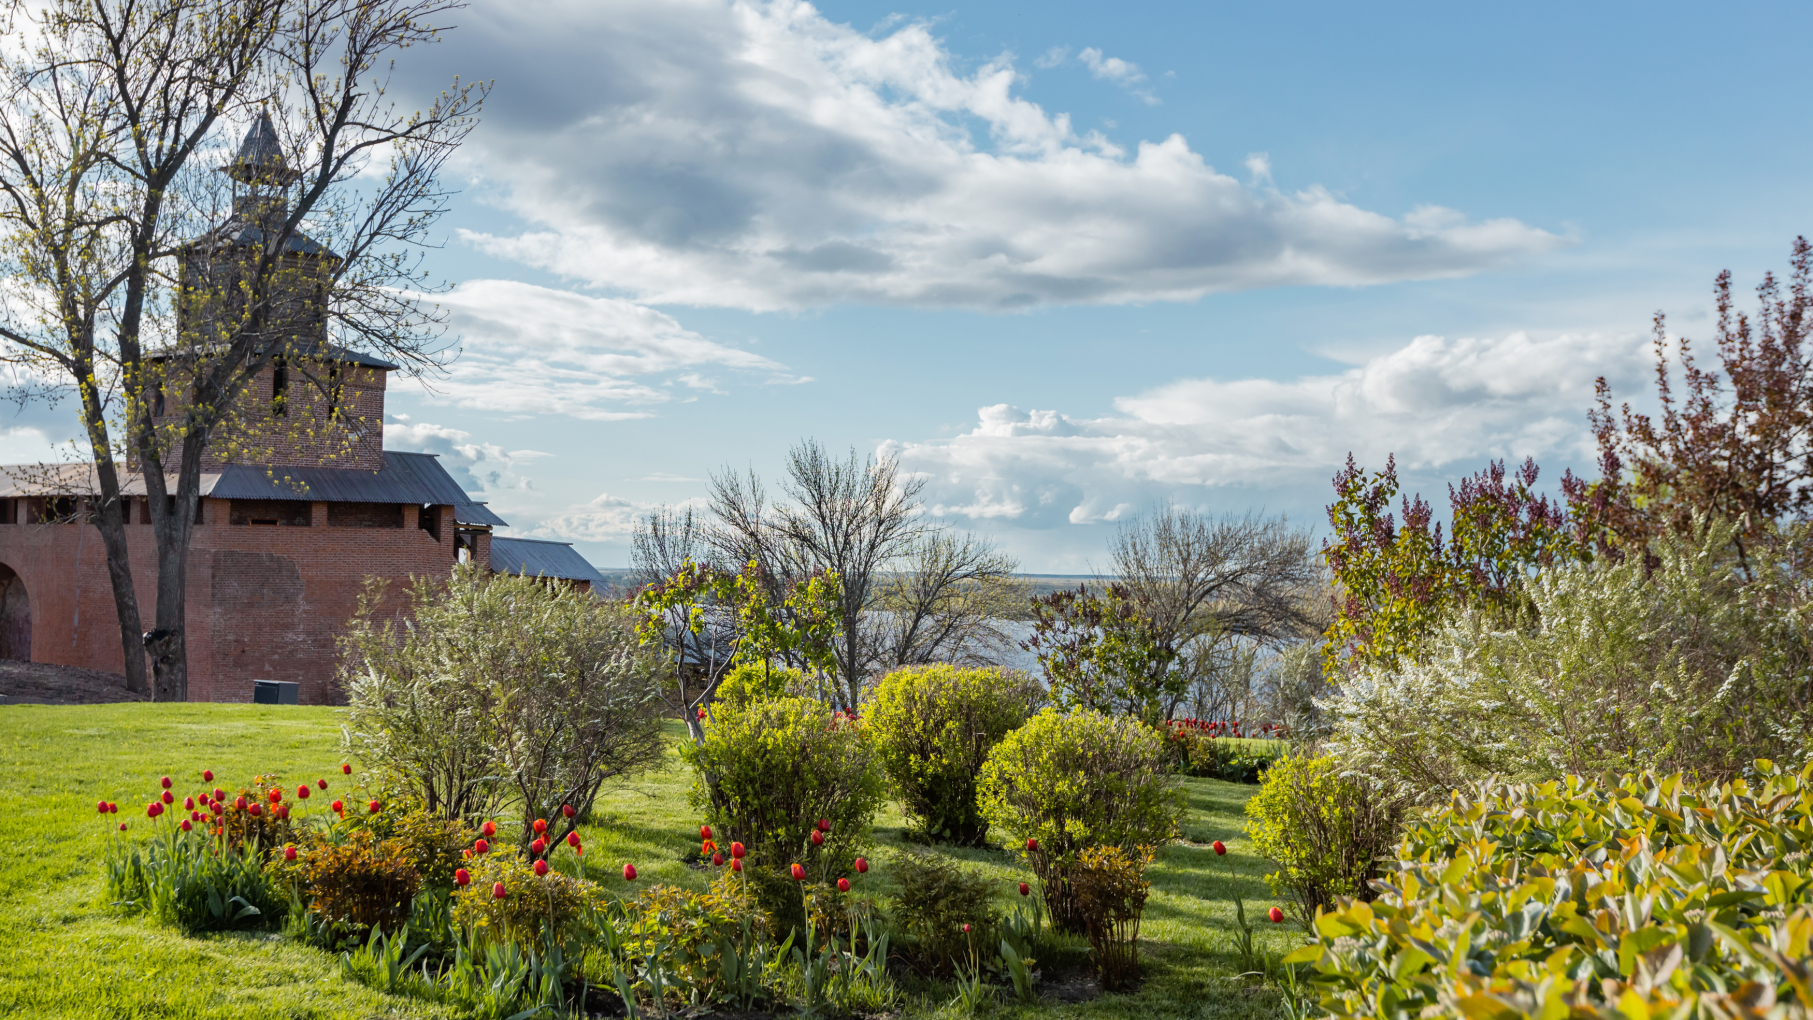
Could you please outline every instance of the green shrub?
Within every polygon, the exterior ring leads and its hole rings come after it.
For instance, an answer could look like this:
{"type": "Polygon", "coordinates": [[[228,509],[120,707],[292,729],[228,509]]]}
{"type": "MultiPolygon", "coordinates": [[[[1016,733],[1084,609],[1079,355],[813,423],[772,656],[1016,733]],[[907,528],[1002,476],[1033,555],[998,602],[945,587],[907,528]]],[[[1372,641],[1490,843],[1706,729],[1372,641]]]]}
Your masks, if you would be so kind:
{"type": "Polygon", "coordinates": [[[582,914],[603,900],[597,885],[554,869],[538,877],[529,861],[512,850],[496,850],[472,859],[469,866],[470,884],[453,891],[453,921],[485,940],[535,945],[549,926],[556,934],[566,933],[582,914]],[[494,895],[494,885],[501,883],[507,896],[499,900],[494,895]]]}
{"type": "Polygon", "coordinates": [[[903,810],[921,834],[930,839],[977,847],[985,842],[988,826],[976,806],[976,777],[995,744],[1024,721],[1037,706],[1039,689],[1026,674],[1011,670],[937,665],[896,670],[882,678],[868,711],[868,723],[881,763],[901,800],[903,810]]]}
{"type": "Polygon", "coordinates": [[[760,663],[742,663],[732,668],[719,683],[712,696],[714,711],[719,707],[742,708],[753,702],[769,700],[785,696],[810,696],[805,678],[799,670],[760,663]]]}
{"type": "Polygon", "coordinates": [[[1601,782],[1573,777],[1537,784],[1488,783],[1410,825],[1400,852],[1401,860],[1372,903],[1349,901],[1315,919],[1316,942],[1285,959],[1314,965],[1323,1006],[1333,1017],[1806,1017],[1813,1004],[1807,960],[1813,935],[1813,880],[1808,863],[1813,840],[1813,767],[1794,775],[1759,760],[1755,782],[1705,785],[1649,772],[1601,782]]]}
{"type": "Polygon", "coordinates": [[[1139,924],[1151,887],[1144,875],[1153,858],[1152,848],[1144,847],[1130,851],[1117,847],[1103,846],[1084,849],[1071,872],[1070,879],[1103,989],[1122,990],[1135,982],[1139,974],[1137,947],[1139,924]]]}
{"type": "Polygon", "coordinates": [[[1527,582],[1535,623],[1503,630],[1487,615],[1471,613],[1427,639],[1418,658],[1393,669],[1365,669],[1341,683],[1341,694],[1328,705],[1334,729],[1327,743],[1346,771],[1367,775],[1399,796],[1440,804],[1448,793],[1496,776],[1526,782],[1636,770],[1696,772],[1707,779],[1732,779],[1755,758],[1799,762],[1807,760],[1813,693],[1803,678],[1809,673],[1804,582],[1784,566],[1806,552],[1792,547],[1754,562],[1760,578],[1747,582],[1726,554],[1731,528],[1711,521],[1698,543],[1672,537],[1656,544],[1657,561],[1555,568],[1527,582]]]}
{"type": "Polygon", "coordinates": [[[901,888],[888,911],[891,921],[914,940],[918,962],[935,972],[948,975],[968,953],[971,943],[991,949],[998,941],[1001,912],[995,903],[995,883],[981,874],[935,852],[914,848],[892,856],[889,869],[901,888]],[[963,925],[971,924],[973,931],[966,936],[963,925]]]}
{"type": "Polygon", "coordinates": [[[1341,776],[1336,761],[1328,756],[1300,755],[1278,759],[1266,773],[1259,791],[1245,803],[1249,821],[1245,828],[1257,851],[1279,868],[1266,878],[1274,894],[1291,897],[1306,922],[1338,896],[1372,898],[1369,881],[1378,876],[1395,843],[1402,813],[1400,807],[1377,794],[1367,783],[1341,776]]]}
{"type": "Polygon", "coordinates": [[[340,683],[351,695],[345,739],[347,751],[402,785],[435,815],[472,819],[490,816],[505,799],[522,806],[524,826],[518,840],[525,845],[533,838],[526,826],[536,817],[552,819],[557,840],[575,825],[557,814],[564,803],[586,815],[604,782],[658,765],[664,754],[658,710],[666,671],[656,653],[641,646],[628,608],[566,586],[461,567],[445,580],[420,578],[410,592],[411,624],[402,628],[383,611],[382,586],[369,589],[341,642],[340,683]]]}
{"type": "Polygon", "coordinates": [[[1289,752],[1289,743],[1282,740],[1256,739],[1216,736],[1174,722],[1166,730],[1167,742],[1179,774],[1245,784],[1258,783],[1270,765],[1289,752]]]}
{"type": "Polygon", "coordinates": [[[1065,714],[1048,708],[1002,739],[984,765],[978,786],[981,811],[995,832],[1013,838],[1039,876],[1053,923],[1066,932],[1083,932],[1083,921],[1067,882],[1067,872],[1087,847],[1112,846],[1127,850],[1164,844],[1176,837],[1184,803],[1182,790],[1175,784],[1163,735],[1136,719],[1083,711],[1065,714]],[[1038,850],[1023,849],[1028,838],[1038,840],[1038,850]]]}
{"type": "MultiPolygon", "coordinates": [[[[725,867],[707,892],[698,892],[665,885],[654,885],[623,905],[627,925],[623,935],[623,954],[646,970],[650,964],[659,964],[671,985],[668,990],[696,1002],[712,1002],[724,995],[721,946],[735,946],[740,940],[745,917],[750,918],[755,938],[768,938],[771,924],[738,875],[725,867]]],[[[599,975],[607,983],[610,975],[599,975]]]]}
{"type": "Polygon", "coordinates": [[[869,844],[871,819],[884,797],[884,782],[864,725],[812,699],[785,696],[716,709],[700,743],[682,745],[681,753],[694,772],[692,805],[704,810],[721,847],[739,841],[747,847],[746,871],[760,892],[763,906],[784,925],[803,922],[798,890],[784,872],[791,863],[802,863],[818,881],[845,873],[859,850],[869,844]],[[810,843],[810,835],[820,819],[832,823],[821,847],[810,843]]]}

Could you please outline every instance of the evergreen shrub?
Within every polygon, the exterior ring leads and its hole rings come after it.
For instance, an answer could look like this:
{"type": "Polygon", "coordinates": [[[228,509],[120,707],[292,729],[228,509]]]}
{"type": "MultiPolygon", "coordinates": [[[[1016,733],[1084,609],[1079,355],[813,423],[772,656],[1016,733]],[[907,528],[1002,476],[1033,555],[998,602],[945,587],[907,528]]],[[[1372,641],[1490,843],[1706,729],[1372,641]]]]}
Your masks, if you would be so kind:
{"type": "Polygon", "coordinates": [[[1315,918],[1316,942],[1285,958],[1287,963],[1312,964],[1323,1007],[1331,1017],[1480,1016],[1501,1017],[1806,1017],[1813,1008],[1813,977],[1807,961],[1813,948],[1813,766],[1795,775],[1759,759],[1753,779],[1711,784],[1648,772],[1599,781],[1572,776],[1536,784],[1493,781],[1452,797],[1448,808],[1428,813],[1409,826],[1396,870],[1383,878],[1373,902],[1345,901],[1315,918]]]}
{"type": "Polygon", "coordinates": [[[1172,776],[1172,761],[1162,734],[1137,719],[1085,710],[1067,713],[1047,708],[1001,740],[984,764],[978,785],[980,809],[994,832],[1012,838],[1040,878],[1050,916],[1062,931],[1082,933],[1085,923],[1068,882],[1069,872],[1085,849],[1104,845],[1128,850],[1167,843],[1176,837],[1184,805],[1183,792],[1172,776]]]}
{"type": "Polygon", "coordinates": [[[918,961],[936,973],[949,974],[967,955],[971,944],[992,948],[998,941],[1001,912],[994,900],[995,883],[975,871],[937,853],[921,849],[909,849],[892,857],[889,869],[901,888],[889,911],[890,919],[916,942],[918,961]],[[967,924],[973,928],[967,936],[962,927],[967,924]]]}
{"type": "Polygon", "coordinates": [[[976,778],[994,745],[1024,722],[1037,706],[1041,691],[1028,675],[1014,670],[937,665],[899,669],[883,677],[868,709],[868,722],[880,761],[914,827],[927,839],[967,846],[984,845],[989,827],[976,805],[976,778]]]}

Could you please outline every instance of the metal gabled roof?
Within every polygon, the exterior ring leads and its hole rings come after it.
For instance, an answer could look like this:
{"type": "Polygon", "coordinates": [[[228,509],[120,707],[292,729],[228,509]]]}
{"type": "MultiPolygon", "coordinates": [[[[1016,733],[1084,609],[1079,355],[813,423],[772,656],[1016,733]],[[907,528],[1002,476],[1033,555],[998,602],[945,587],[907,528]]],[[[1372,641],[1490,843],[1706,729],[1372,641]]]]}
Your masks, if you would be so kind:
{"type": "Polygon", "coordinates": [[[529,539],[494,536],[490,540],[490,565],[493,572],[531,576],[541,576],[566,580],[582,580],[591,582],[595,589],[601,589],[609,582],[568,543],[529,539]]]}
{"type": "MultiPolygon", "coordinates": [[[[430,504],[453,505],[457,523],[498,527],[508,524],[480,502],[472,500],[431,454],[386,451],[383,470],[371,471],[344,468],[232,465],[202,475],[200,494],[210,498],[430,504]]],[[[88,463],[0,466],[0,498],[91,495],[100,492],[94,466],[88,463]]],[[[135,473],[122,476],[122,495],[145,496],[144,477],[135,473]]],[[[176,478],[167,475],[166,485],[173,490],[176,478]]]]}

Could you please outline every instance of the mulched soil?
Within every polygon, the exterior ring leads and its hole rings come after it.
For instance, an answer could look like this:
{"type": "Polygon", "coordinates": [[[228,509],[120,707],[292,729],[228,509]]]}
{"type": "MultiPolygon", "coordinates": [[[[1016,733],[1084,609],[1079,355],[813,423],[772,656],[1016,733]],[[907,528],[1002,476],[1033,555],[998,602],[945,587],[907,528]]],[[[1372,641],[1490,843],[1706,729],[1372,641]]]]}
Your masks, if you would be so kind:
{"type": "Polygon", "coordinates": [[[69,666],[0,659],[0,694],[15,704],[93,704],[150,700],[147,695],[127,692],[123,675],[69,666]]]}

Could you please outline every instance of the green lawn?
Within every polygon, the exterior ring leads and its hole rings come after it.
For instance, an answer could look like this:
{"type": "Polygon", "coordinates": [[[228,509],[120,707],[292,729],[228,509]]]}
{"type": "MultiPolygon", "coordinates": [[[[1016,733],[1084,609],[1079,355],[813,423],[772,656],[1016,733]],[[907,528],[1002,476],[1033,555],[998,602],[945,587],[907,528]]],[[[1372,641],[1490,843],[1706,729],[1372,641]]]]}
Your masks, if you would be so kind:
{"type": "MultiPolygon", "coordinates": [[[[165,773],[176,778],[177,792],[200,787],[199,770],[211,767],[219,785],[237,784],[258,773],[277,773],[296,782],[327,776],[339,794],[339,709],[264,706],[122,704],[94,706],[8,706],[0,709],[0,806],[8,836],[0,842],[0,926],[6,937],[0,960],[0,1015],[30,1017],[435,1017],[446,1011],[344,981],[336,957],[265,934],[191,938],[116,914],[105,901],[100,857],[119,819],[142,829],[143,807],[165,773]],[[98,799],[118,801],[121,812],[105,823],[94,810],[98,799]]],[[[1183,828],[1188,841],[1165,848],[1151,874],[1153,892],[1140,935],[1147,978],[1137,993],[1033,1009],[998,1005],[993,1016],[1068,1018],[1260,1017],[1276,1014],[1276,996],[1235,978],[1230,891],[1239,890],[1256,917],[1269,905],[1260,863],[1245,853],[1241,806],[1253,789],[1209,780],[1186,780],[1190,809],[1183,828]],[[1205,844],[1220,837],[1231,851],[1218,859],[1205,844]]],[[[621,891],[621,863],[636,862],[642,880],[702,887],[706,877],[679,861],[696,843],[697,822],[686,803],[688,775],[675,757],[666,770],[609,791],[584,835],[591,876],[621,891]]],[[[900,845],[902,819],[891,809],[878,819],[875,880],[887,885],[886,847],[900,845]]],[[[960,850],[955,855],[1001,878],[1004,892],[1022,875],[1007,854],[960,850]]],[[[903,1015],[927,1015],[942,1001],[936,988],[910,996],[903,1015]]],[[[1291,932],[1265,924],[1263,936],[1275,950],[1295,944],[1291,932]]]]}

